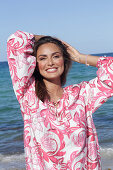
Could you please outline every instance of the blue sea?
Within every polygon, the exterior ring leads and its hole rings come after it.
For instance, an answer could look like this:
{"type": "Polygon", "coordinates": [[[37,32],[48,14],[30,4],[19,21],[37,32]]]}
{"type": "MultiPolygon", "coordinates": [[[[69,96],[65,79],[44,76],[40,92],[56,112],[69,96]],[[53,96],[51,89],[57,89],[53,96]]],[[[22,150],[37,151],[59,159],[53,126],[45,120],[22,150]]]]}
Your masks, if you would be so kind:
{"type": "MultiPolygon", "coordinates": [[[[0,170],[21,170],[25,169],[24,147],[23,138],[23,122],[18,102],[15,96],[12,85],[9,72],[8,63],[6,62],[0,62],[0,170]]],[[[103,170],[105,170],[109,168],[113,169],[113,97],[112,97],[97,110],[93,115],[95,125],[97,130],[99,141],[102,159],[102,164],[103,170]]],[[[77,63],[73,63],[67,78],[67,82],[66,85],[74,84],[79,83],[82,81],[87,81],[96,77],[96,74],[97,68],[89,66],[89,67],[82,64],[77,63]]],[[[97,54],[95,55],[104,56],[113,56],[113,53],[108,53],[104,54],[97,54]]]]}

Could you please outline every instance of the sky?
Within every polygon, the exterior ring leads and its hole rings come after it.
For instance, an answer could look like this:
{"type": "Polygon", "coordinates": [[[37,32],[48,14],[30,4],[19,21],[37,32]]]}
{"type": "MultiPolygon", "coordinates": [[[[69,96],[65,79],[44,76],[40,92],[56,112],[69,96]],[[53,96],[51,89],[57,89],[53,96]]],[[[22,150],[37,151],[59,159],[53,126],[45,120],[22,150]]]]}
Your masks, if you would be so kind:
{"type": "Polygon", "coordinates": [[[113,0],[18,0],[20,1],[12,0],[0,0],[0,61],[7,61],[7,38],[17,30],[21,30],[35,34],[44,35],[50,35],[62,39],[70,44],[82,53],[86,54],[105,53],[109,52],[113,52],[113,0]]]}

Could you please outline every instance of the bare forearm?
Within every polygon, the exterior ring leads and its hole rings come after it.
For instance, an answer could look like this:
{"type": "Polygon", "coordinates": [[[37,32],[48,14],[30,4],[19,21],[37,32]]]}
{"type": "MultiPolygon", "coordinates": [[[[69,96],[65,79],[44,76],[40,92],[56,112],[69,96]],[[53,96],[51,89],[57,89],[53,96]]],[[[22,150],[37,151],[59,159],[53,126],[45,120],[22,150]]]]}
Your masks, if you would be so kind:
{"type": "Polygon", "coordinates": [[[99,58],[99,56],[95,56],[82,54],[80,53],[77,57],[77,61],[76,61],[76,57],[75,56],[75,61],[81,63],[84,64],[88,65],[93,66],[95,67],[99,58]]]}
{"type": "Polygon", "coordinates": [[[64,42],[64,45],[65,43],[67,47],[67,51],[68,51],[70,55],[72,60],[76,62],[88,65],[94,66],[95,67],[99,58],[99,56],[95,56],[83,54],[81,53],[70,45],[68,43],[64,42]]]}

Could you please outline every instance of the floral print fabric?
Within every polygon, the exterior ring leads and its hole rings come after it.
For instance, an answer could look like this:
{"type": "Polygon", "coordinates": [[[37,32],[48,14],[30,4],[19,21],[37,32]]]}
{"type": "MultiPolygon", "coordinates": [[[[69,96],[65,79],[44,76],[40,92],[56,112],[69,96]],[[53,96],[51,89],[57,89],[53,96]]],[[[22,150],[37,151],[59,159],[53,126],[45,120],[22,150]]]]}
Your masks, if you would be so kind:
{"type": "Polygon", "coordinates": [[[34,39],[33,35],[22,31],[18,31],[9,37],[7,44],[7,52],[9,67],[15,93],[20,105],[21,110],[24,122],[24,145],[26,158],[26,169],[29,170],[101,170],[100,156],[98,140],[96,130],[93,121],[92,117],[92,113],[106,101],[110,97],[113,95],[113,57],[100,57],[97,64],[98,69],[96,78],[87,82],[82,82],[79,84],[72,85],[64,88],[63,96],[60,100],[57,110],[58,117],[54,116],[56,111],[52,103],[44,102],[40,101],[35,94],[35,80],[33,74],[36,64],[36,58],[31,55],[33,51],[34,39]]]}

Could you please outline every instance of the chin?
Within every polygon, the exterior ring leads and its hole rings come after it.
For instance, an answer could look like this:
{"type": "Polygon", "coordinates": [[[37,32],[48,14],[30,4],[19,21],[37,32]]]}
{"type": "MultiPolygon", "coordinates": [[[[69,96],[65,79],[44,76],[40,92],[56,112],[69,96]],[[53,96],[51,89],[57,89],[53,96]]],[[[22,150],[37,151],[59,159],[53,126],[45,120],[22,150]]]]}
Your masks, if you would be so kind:
{"type": "Polygon", "coordinates": [[[58,76],[57,78],[56,76],[54,77],[50,76],[52,77],[44,77],[45,80],[49,81],[53,82],[51,81],[58,82],[60,81],[60,77],[58,76]]]}

